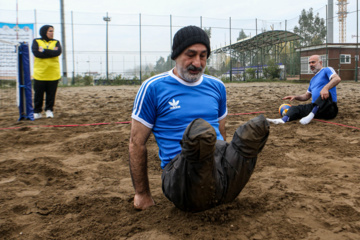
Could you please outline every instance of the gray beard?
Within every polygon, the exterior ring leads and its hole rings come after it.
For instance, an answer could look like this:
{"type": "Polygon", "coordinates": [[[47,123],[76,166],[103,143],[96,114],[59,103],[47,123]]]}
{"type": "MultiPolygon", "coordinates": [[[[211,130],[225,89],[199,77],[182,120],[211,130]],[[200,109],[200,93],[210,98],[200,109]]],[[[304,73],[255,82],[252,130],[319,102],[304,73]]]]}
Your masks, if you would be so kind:
{"type": "Polygon", "coordinates": [[[192,83],[198,81],[201,77],[204,72],[204,68],[203,67],[202,71],[195,75],[194,74],[190,74],[187,69],[182,68],[177,66],[178,73],[183,80],[187,82],[192,83]]]}

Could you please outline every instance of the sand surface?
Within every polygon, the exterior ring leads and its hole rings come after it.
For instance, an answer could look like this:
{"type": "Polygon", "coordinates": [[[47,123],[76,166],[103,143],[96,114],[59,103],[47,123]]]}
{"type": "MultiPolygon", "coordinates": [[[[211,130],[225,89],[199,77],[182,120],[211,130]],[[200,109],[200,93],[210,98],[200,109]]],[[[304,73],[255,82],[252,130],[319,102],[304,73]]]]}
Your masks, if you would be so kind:
{"type": "MultiPolygon", "coordinates": [[[[267,144],[260,155],[253,175],[247,185],[234,202],[202,212],[187,213],[177,209],[162,193],[160,164],[157,154],[157,146],[152,135],[148,143],[150,186],[156,205],[145,211],[133,210],[133,189],[128,166],[128,148],[132,103],[139,86],[115,86],[59,88],[54,112],[55,118],[32,121],[18,121],[18,111],[14,104],[6,104],[0,108],[0,239],[242,239],[298,239],[325,240],[360,239],[360,83],[341,83],[338,87],[339,114],[337,118],[326,122],[314,121],[304,127],[298,121],[280,125],[271,125],[270,134],[267,144]]],[[[244,83],[240,84],[226,84],[228,93],[227,141],[230,141],[236,128],[261,112],[267,117],[278,118],[277,108],[285,101],[280,98],[288,94],[303,94],[309,85],[286,83],[244,83]]],[[[12,96],[8,101],[14,101],[12,96]]]]}

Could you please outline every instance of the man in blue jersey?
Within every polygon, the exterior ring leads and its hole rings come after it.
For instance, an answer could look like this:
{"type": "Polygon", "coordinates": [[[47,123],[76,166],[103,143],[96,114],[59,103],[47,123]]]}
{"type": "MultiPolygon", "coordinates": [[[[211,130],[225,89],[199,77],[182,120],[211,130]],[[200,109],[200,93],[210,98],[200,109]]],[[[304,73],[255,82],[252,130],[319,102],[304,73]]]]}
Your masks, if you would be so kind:
{"type": "Polygon", "coordinates": [[[283,124],[289,121],[300,119],[301,124],[305,125],[311,122],[314,117],[324,119],[331,119],[335,118],[338,112],[337,101],[337,95],[336,86],[340,83],[341,79],[336,73],[334,69],[330,67],[323,68],[321,59],[319,55],[312,55],[309,59],[310,70],[316,75],[311,80],[307,92],[301,95],[293,95],[284,97],[283,100],[289,99],[291,101],[295,100],[302,101],[306,101],[312,98],[312,102],[308,104],[293,106],[289,109],[283,118],[275,119],[266,119],[270,122],[276,124],[283,124]]]}
{"type": "Polygon", "coordinates": [[[162,188],[165,196],[179,208],[186,211],[201,211],[233,200],[238,195],[249,179],[254,169],[258,154],[265,145],[269,132],[269,125],[264,116],[261,115],[249,121],[237,129],[230,144],[226,142],[225,120],[227,115],[226,94],[225,85],[219,79],[203,74],[210,51],[210,42],[208,36],[202,29],[195,26],[188,26],[179,30],[174,37],[171,58],[176,61],[176,66],[171,70],[153,77],[145,81],[140,88],[134,101],[130,142],[129,146],[130,164],[130,171],[135,191],[134,204],[135,209],[143,210],[155,204],[150,192],[149,181],[147,173],[147,154],[146,143],[152,131],[159,148],[159,156],[163,170],[162,177],[162,188]]]}

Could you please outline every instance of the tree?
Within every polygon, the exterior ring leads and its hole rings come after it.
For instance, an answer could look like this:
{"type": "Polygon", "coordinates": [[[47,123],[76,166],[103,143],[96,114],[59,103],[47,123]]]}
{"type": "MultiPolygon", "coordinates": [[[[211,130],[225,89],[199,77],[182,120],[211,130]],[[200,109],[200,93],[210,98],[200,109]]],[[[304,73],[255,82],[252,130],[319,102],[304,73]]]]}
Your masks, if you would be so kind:
{"type": "Polygon", "coordinates": [[[154,69],[156,72],[161,73],[159,72],[164,72],[166,68],[165,63],[165,59],[162,57],[160,57],[157,61],[155,66],[154,69]]]}
{"type": "MultiPolygon", "coordinates": [[[[247,64],[249,59],[246,56],[245,52],[242,51],[242,49],[233,49],[233,58],[235,58],[231,61],[234,63],[237,63],[241,66],[245,66],[247,64]]],[[[248,37],[245,33],[243,29],[241,29],[240,33],[239,31],[239,36],[237,37],[237,41],[244,39],[248,37]]]]}
{"type": "Polygon", "coordinates": [[[256,69],[252,68],[248,68],[245,70],[245,74],[246,73],[248,78],[251,79],[255,79],[256,71],[256,69]]]}
{"type": "Polygon", "coordinates": [[[240,40],[248,37],[245,33],[243,29],[242,28],[240,32],[239,33],[239,37],[238,35],[237,41],[239,41],[240,40]]]}
{"type": "Polygon", "coordinates": [[[314,16],[313,10],[311,7],[307,13],[304,8],[300,14],[299,21],[298,20],[299,26],[294,26],[294,33],[298,34],[299,35],[303,38],[302,42],[304,46],[307,46],[320,44],[324,43],[326,35],[326,30],[325,21],[324,19],[319,17],[319,13],[318,13],[314,16]]]}
{"type": "Polygon", "coordinates": [[[174,61],[171,59],[171,55],[168,55],[168,56],[165,62],[164,56],[163,58],[162,55],[156,62],[156,64],[154,68],[154,72],[159,73],[163,72],[168,71],[175,65],[174,61]]]}
{"type": "Polygon", "coordinates": [[[267,66],[268,67],[263,68],[263,73],[266,78],[274,79],[276,78],[280,78],[280,74],[281,70],[279,67],[280,66],[276,64],[274,60],[269,60],[267,66]]]}
{"type": "Polygon", "coordinates": [[[208,28],[204,27],[204,31],[205,31],[209,38],[210,40],[211,38],[211,27],[208,28]]]}

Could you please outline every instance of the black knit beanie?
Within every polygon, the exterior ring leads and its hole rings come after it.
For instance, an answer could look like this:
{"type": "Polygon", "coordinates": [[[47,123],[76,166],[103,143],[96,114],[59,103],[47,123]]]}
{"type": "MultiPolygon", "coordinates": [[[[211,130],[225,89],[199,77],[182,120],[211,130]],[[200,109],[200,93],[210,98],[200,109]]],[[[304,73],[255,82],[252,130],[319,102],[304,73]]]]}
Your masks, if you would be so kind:
{"type": "Polygon", "coordinates": [[[207,59],[210,55],[210,41],[208,36],[206,32],[200,28],[196,26],[186,26],[188,27],[184,27],[177,32],[176,33],[173,40],[171,59],[175,60],[186,48],[194,44],[199,43],[204,44],[206,47],[208,52],[207,55],[207,59]]]}

